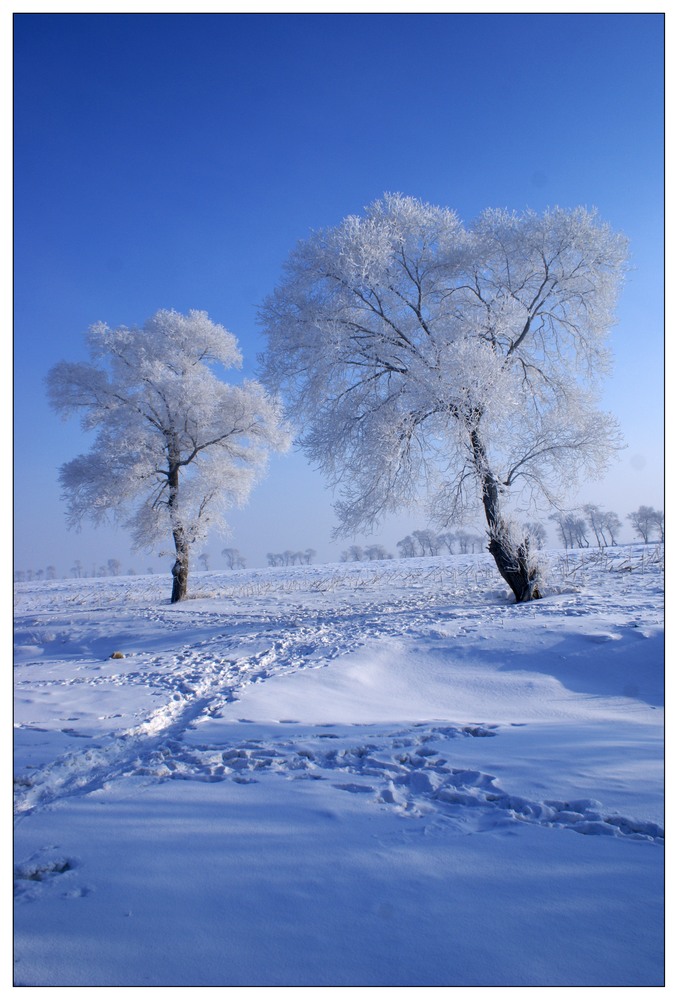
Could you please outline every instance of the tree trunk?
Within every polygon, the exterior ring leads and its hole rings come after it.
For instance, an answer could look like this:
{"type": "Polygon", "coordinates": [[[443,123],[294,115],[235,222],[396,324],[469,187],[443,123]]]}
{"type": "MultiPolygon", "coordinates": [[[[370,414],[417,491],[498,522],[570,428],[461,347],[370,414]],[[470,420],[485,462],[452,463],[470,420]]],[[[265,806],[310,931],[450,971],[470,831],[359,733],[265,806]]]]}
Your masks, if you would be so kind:
{"type": "Polygon", "coordinates": [[[175,562],[172,568],[173,583],[171,599],[172,604],[182,600],[187,596],[189,564],[189,546],[183,529],[177,518],[179,479],[179,465],[177,461],[170,461],[168,480],[170,489],[169,504],[170,514],[174,522],[173,534],[176,556],[175,562]]]}
{"type": "Polygon", "coordinates": [[[188,572],[189,568],[188,555],[188,548],[184,545],[180,551],[175,535],[175,545],[177,552],[177,557],[172,569],[173,581],[171,603],[176,603],[182,600],[186,597],[188,585],[188,572]]]}
{"type": "Polygon", "coordinates": [[[513,593],[518,604],[541,598],[538,588],[538,573],[530,557],[529,540],[526,536],[520,539],[514,539],[509,525],[501,513],[500,494],[499,484],[489,468],[486,451],[477,431],[470,433],[475,467],[482,486],[482,499],[488,527],[489,541],[488,549],[495,561],[498,571],[513,593]]]}

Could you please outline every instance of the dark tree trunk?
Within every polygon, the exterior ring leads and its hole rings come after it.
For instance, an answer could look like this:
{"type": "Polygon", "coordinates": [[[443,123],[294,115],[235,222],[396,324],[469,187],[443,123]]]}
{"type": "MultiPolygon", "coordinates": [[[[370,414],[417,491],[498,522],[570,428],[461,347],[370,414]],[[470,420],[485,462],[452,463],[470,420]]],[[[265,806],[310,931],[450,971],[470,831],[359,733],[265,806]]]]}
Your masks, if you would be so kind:
{"type": "MultiPolygon", "coordinates": [[[[175,521],[173,532],[176,556],[175,562],[172,568],[173,582],[171,604],[176,603],[184,599],[187,595],[189,566],[189,546],[182,526],[175,521]]],[[[179,476],[179,463],[175,461],[170,463],[168,479],[170,491],[169,502],[170,513],[176,517],[178,502],[179,476]]]]}
{"type": "Polygon", "coordinates": [[[177,547],[177,557],[172,569],[173,581],[171,603],[176,603],[182,600],[186,597],[188,585],[188,572],[189,568],[188,557],[188,549],[184,548],[182,554],[177,547]]]}
{"type": "Polygon", "coordinates": [[[500,494],[499,484],[489,468],[486,451],[476,430],[471,432],[471,438],[475,467],[482,485],[482,499],[488,527],[489,541],[488,549],[495,561],[498,571],[513,593],[518,604],[541,598],[538,588],[537,572],[530,558],[529,538],[513,539],[509,526],[501,515],[500,494]]]}
{"type": "Polygon", "coordinates": [[[507,544],[491,536],[488,548],[494,558],[499,572],[514,594],[517,603],[522,603],[541,598],[541,594],[538,588],[537,573],[531,565],[528,540],[524,539],[516,545],[507,544]]]}

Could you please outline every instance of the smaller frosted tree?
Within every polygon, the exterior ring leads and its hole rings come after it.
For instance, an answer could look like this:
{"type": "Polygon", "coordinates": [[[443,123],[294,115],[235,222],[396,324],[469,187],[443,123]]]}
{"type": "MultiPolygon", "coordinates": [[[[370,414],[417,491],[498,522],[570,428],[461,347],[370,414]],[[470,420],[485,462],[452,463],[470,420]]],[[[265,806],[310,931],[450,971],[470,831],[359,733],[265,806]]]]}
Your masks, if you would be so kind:
{"type": "Polygon", "coordinates": [[[111,514],[132,532],[135,548],[150,549],[169,535],[174,544],[172,603],[186,597],[191,548],[212,529],[225,530],[224,514],[229,508],[243,505],[266,466],[269,449],[284,450],[290,439],[281,417],[278,403],[257,382],[245,380],[241,385],[226,384],[219,372],[240,366],[242,359],[234,336],[199,310],[184,315],[172,310],[160,310],[139,328],[111,328],[102,322],[91,327],[87,338],[92,363],[59,362],[46,376],[50,405],[65,418],[81,412],[83,430],[97,432],[91,451],[64,464],[60,472],[69,525],[76,528],[85,518],[99,524],[111,514]]]}
{"type": "Polygon", "coordinates": [[[631,523],[635,533],[646,543],[650,541],[652,533],[656,530],[659,531],[662,542],[664,538],[664,515],[662,511],[655,510],[653,507],[641,505],[638,509],[627,515],[631,523]]]}
{"type": "Polygon", "coordinates": [[[240,569],[245,567],[245,560],[237,548],[224,548],[221,554],[227,561],[228,568],[232,570],[235,569],[240,569]]]}

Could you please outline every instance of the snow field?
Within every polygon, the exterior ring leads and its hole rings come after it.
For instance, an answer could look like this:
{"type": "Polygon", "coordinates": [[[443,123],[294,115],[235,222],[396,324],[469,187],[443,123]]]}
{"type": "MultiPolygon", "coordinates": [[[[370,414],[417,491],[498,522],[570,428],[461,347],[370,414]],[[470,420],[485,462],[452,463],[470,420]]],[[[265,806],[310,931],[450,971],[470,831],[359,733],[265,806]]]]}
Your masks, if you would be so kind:
{"type": "Polygon", "coordinates": [[[17,586],[15,743],[16,785],[16,983],[24,985],[324,986],[659,985],[663,975],[663,646],[662,569],[658,550],[628,546],[614,556],[556,557],[546,598],[534,605],[516,606],[488,583],[491,568],[484,556],[217,574],[194,574],[194,599],[170,607],[166,579],[144,578],[26,584],[17,586]]]}

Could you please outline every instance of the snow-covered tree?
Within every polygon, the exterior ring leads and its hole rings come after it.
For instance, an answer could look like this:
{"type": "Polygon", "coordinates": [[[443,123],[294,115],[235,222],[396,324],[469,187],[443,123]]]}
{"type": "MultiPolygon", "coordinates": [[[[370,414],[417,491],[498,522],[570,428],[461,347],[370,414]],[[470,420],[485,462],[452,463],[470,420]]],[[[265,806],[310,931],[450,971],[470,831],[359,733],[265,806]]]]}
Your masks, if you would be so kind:
{"type": "Polygon", "coordinates": [[[365,556],[364,552],[361,546],[355,544],[350,546],[348,550],[342,552],[340,558],[342,562],[360,562],[364,560],[365,556]]]}
{"type": "Polygon", "coordinates": [[[433,523],[446,527],[483,504],[491,554],[518,602],[538,596],[527,534],[509,525],[508,511],[513,501],[556,500],[581,477],[601,475],[619,438],[615,420],[597,408],[599,378],[608,371],[607,337],[626,260],[626,241],[585,208],[516,214],[503,210],[485,210],[474,224],[465,228],[454,212],[399,195],[388,195],[368,208],[363,217],[350,216],[335,228],[318,231],[296,246],[285,265],[283,281],[262,306],[261,320],[269,345],[262,359],[264,384],[286,396],[289,415],[300,429],[300,444],[340,494],[336,505],[341,533],[371,530],[381,516],[426,496],[433,523]]]}
{"type": "Polygon", "coordinates": [[[664,538],[664,516],[663,511],[659,511],[650,506],[641,505],[638,509],[627,515],[635,532],[645,543],[649,542],[652,534],[655,530],[659,531],[662,542],[664,538]]]}
{"type": "Polygon", "coordinates": [[[245,560],[237,548],[224,548],[221,554],[226,560],[229,569],[238,569],[245,568],[245,560]]]}
{"type": "Polygon", "coordinates": [[[408,535],[396,543],[397,548],[399,549],[401,558],[408,558],[415,557],[417,553],[417,548],[416,543],[412,536],[408,535]]]}
{"type": "Polygon", "coordinates": [[[583,505],[582,510],[595,537],[598,546],[602,547],[607,544],[603,526],[603,512],[599,506],[591,503],[583,505]]]}
{"type": "Polygon", "coordinates": [[[609,534],[610,544],[614,546],[617,544],[616,539],[618,533],[621,529],[622,523],[619,517],[615,512],[609,511],[603,511],[602,524],[603,531],[609,534]]]}
{"type": "Polygon", "coordinates": [[[557,511],[548,518],[554,521],[557,526],[559,535],[563,543],[564,548],[580,548],[589,547],[589,542],[586,533],[586,521],[575,511],[567,512],[561,511],[557,511]]]}
{"type": "Polygon", "coordinates": [[[431,528],[414,530],[412,534],[415,541],[418,545],[422,556],[435,556],[439,554],[441,544],[437,534],[431,528]]]}
{"type": "Polygon", "coordinates": [[[616,535],[621,527],[621,522],[617,514],[611,511],[606,511],[594,504],[585,504],[582,509],[590,526],[594,533],[598,546],[602,547],[616,544],[616,535]]]}
{"type": "Polygon", "coordinates": [[[365,556],[367,560],[372,561],[387,560],[391,558],[391,556],[383,545],[379,543],[375,543],[365,547],[365,556]]]}
{"type": "Polygon", "coordinates": [[[68,505],[68,523],[77,527],[86,518],[98,523],[111,514],[132,531],[135,547],[150,549],[164,537],[172,536],[174,549],[172,602],[180,601],[187,593],[190,549],[212,529],[223,530],[225,510],[242,505],[265,468],[269,449],[284,449],[289,442],[277,402],[255,380],[232,386],[221,379],[221,370],[240,367],[241,357],[235,337],[200,310],[184,315],[172,310],[160,310],[139,328],[111,328],[99,322],[87,334],[91,363],[59,362],[47,375],[49,402],[65,418],[80,411],[84,430],[97,431],[92,450],[63,465],[59,476],[68,505]]]}
{"type": "Polygon", "coordinates": [[[665,540],[665,518],[663,510],[655,510],[654,517],[654,525],[659,534],[659,540],[663,543],[665,540]]]}

